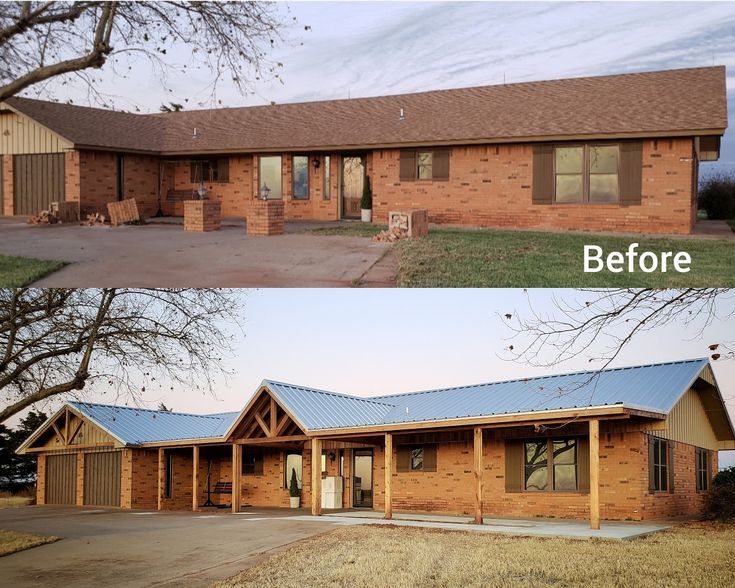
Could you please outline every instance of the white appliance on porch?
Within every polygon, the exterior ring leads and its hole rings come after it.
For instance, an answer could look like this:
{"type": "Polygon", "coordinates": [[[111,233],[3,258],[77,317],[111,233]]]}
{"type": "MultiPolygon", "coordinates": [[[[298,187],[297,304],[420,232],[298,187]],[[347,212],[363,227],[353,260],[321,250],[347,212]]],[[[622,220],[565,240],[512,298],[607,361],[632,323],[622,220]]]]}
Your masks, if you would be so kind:
{"type": "Polygon", "coordinates": [[[322,479],[321,498],[321,507],[325,509],[338,509],[342,508],[343,480],[342,476],[328,476],[322,479]]]}

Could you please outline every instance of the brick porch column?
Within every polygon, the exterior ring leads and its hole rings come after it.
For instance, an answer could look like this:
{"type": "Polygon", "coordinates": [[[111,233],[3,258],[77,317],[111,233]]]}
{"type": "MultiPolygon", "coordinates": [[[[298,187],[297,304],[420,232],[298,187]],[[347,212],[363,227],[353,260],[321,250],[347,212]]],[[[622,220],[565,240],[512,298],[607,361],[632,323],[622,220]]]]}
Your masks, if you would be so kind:
{"type": "Polygon", "coordinates": [[[321,448],[322,444],[320,439],[311,438],[311,462],[310,466],[311,470],[311,510],[313,516],[321,516],[321,448]]]}
{"type": "Polygon", "coordinates": [[[194,445],[193,448],[193,461],[192,484],[192,511],[199,511],[198,499],[199,473],[200,450],[199,446],[194,445]]]}
{"type": "Polygon", "coordinates": [[[232,445],[232,512],[235,513],[240,512],[241,500],[241,480],[242,458],[242,445],[234,443],[232,445]]]}
{"type": "Polygon", "coordinates": [[[593,529],[600,529],[600,523],[599,483],[599,419],[593,419],[589,421],[589,440],[590,454],[589,458],[590,476],[590,492],[589,497],[590,511],[590,527],[593,529]]]}
{"type": "Polygon", "coordinates": [[[384,515],[385,519],[392,519],[392,474],[393,468],[392,464],[393,460],[393,443],[392,434],[388,433],[385,436],[384,465],[385,506],[384,515]]]}
{"type": "Polygon", "coordinates": [[[157,510],[162,510],[163,493],[164,485],[164,461],[165,457],[163,448],[158,448],[158,457],[157,500],[157,510]]]}
{"type": "Polygon", "coordinates": [[[483,461],[483,430],[479,427],[474,427],[474,465],[473,465],[475,481],[475,507],[474,524],[483,524],[483,506],[482,502],[483,490],[483,472],[484,468],[483,461]]]}

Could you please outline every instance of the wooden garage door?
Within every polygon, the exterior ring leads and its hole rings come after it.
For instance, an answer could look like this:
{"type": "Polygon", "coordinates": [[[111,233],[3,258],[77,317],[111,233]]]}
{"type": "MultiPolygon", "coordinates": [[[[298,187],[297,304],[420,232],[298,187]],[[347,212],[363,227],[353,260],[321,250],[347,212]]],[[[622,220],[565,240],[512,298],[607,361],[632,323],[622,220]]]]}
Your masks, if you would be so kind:
{"type": "Polygon", "coordinates": [[[76,501],[76,454],[66,454],[64,455],[48,455],[46,458],[46,465],[45,500],[47,504],[75,505],[76,501]]]}
{"type": "Polygon", "coordinates": [[[120,506],[121,453],[119,451],[111,452],[87,453],[85,457],[84,476],[84,504],[99,506],[120,506]]]}
{"type": "Polygon", "coordinates": [[[65,201],[64,180],[64,153],[52,154],[15,155],[13,159],[14,209],[15,215],[26,215],[37,214],[41,211],[49,209],[52,201],[65,201]]]}

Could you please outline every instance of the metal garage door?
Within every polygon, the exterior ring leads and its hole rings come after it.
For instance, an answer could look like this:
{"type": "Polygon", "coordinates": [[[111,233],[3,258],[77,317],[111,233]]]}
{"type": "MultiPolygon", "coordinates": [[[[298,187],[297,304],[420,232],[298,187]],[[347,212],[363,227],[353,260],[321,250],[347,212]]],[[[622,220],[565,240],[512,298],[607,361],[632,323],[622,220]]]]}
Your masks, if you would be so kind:
{"type": "Polygon", "coordinates": [[[75,505],[76,500],[76,454],[66,454],[64,455],[50,455],[46,457],[46,462],[45,503],[50,504],[75,505]]]}
{"type": "Polygon", "coordinates": [[[52,154],[15,155],[13,159],[14,211],[14,215],[31,215],[50,208],[51,201],[65,201],[64,180],[64,153],[52,154]]]}
{"type": "Polygon", "coordinates": [[[99,506],[120,506],[121,453],[119,451],[111,452],[87,453],[85,457],[84,478],[84,504],[99,506]]]}

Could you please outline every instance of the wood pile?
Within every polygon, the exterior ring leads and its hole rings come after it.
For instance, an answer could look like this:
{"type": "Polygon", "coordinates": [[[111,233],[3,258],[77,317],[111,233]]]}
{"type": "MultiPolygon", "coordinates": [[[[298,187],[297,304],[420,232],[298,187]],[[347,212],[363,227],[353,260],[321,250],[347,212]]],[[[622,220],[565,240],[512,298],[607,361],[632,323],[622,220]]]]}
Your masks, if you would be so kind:
{"type": "Polygon", "coordinates": [[[109,202],[107,205],[108,212],[110,219],[110,223],[115,226],[132,222],[140,222],[141,220],[137,206],[136,200],[134,198],[130,198],[116,202],[109,202]]]}
{"type": "Polygon", "coordinates": [[[57,216],[52,212],[48,210],[43,210],[37,215],[28,216],[27,223],[34,225],[49,224],[55,224],[59,222],[57,216]]]}
{"type": "Polygon", "coordinates": [[[404,228],[394,226],[388,229],[384,230],[377,234],[372,237],[372,240],[378,242],[385,242],[392,243],[404,239],[408,237],[408,230],[404,228]]]}
{"type": "Polygon", "coordinates": [[[86,220],[80,223],[81,226],[104,226],[106,220],[105,216],[99,213],[91,213],[93,214],[88,214],[86,220]]]}

